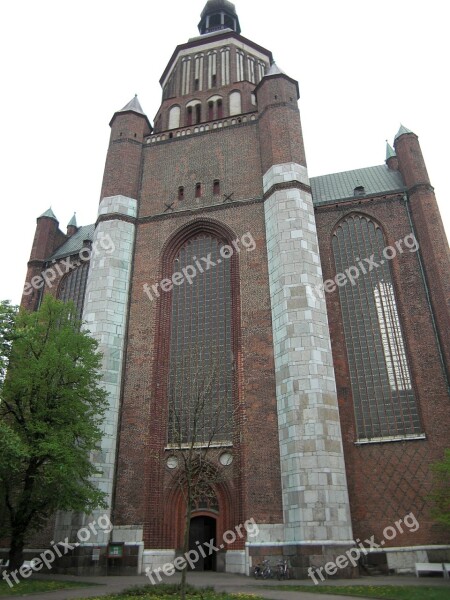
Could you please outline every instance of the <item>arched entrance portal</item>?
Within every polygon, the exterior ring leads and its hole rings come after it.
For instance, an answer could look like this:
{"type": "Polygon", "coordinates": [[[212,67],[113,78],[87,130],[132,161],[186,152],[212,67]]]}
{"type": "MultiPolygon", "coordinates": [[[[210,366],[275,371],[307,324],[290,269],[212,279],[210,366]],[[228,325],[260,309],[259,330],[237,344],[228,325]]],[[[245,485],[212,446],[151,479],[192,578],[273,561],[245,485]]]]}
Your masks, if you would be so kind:
{"type": "Polygon", "coordinates": [[[211,544],[216,547],[216,519],[208,516],[201,516],[192,517],[190,524],[189,547],[190,550],[196,550],[200,558],[199,559],[195,566],[196,571],[216,571],[216,552],[210,553],[211,544]],[[198,549],[199,546],[202,546],[206,557],[202,556],[198,549]],[[206,541],[210,546],[205,546],[206,541]]]}

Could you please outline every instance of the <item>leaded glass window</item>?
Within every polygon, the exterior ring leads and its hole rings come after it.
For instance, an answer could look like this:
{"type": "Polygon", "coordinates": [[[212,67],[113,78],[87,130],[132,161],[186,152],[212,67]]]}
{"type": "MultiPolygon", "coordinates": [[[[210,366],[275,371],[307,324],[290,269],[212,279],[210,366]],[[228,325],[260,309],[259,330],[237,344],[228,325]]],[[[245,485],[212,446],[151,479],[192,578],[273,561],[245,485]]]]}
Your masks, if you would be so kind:
{"type": "Polygon", "coordinates": [[[173,273],[196,273],[192,277],[173,287],[172,296],[168,387],[169,415],[169,443],[180,444],[195,442],[226,442],[231,439],[232,421],[233,356],[232,347],[232,315],[231,260],[227,257],[226,242],[206,233],[189,239],[180,249],[173,262],[173,273]]]}
{"type": "Polygon", "coordinates": [[[366,216],[352,214],[338,225],[332,240],[336,269],[336,273],[344,273],[350,267],[356,267],[359,276],[339,286],[339,292],[358,438],[365,439],[413,435],[421,432],[421,426],[409,369],[406,350],[397,307],[389,262],[383,252],[387,244],[382,231],[376,223],[366,216]],[[363,259],[371,259],[370,263],[363,259]]]}
{"type": "Polygon", "coordinates": [[[58,288],[57,298],[63,301],[73,301],[76,307],[77,313],[77,318],[81,320],[86,289],[87,278],[89,267],[89,262],[83,262],[81,265],[64,276],[58,288]]]}

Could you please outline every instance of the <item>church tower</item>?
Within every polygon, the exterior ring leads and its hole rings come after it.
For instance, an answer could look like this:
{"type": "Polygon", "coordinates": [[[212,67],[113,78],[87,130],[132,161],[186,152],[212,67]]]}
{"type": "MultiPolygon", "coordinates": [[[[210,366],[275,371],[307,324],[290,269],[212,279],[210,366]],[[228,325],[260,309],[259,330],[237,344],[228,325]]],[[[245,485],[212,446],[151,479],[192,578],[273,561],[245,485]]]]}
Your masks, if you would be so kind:
{"type": "Polygon", "coordinates": [[[136,98],[113,116],[96,236],[109,234],[123,254],[117,263],[91,263],[84,314],[90,329],[102,339],[116,326],[115,347],[104,347],[107,383],[112,399],[106,445],[103,451],[104,485],[111,495],[114,541],[135,545],[140,568],[154,570],[173,558],[182,546],[183,506],[177,476],[176,436],[171,415],[177,410],[185,429],[179,433],[188,443],[192,419],[191,382],[212,367],[216,375],[204,419],[211,421],[219,406],[225,407],[226,422],[217,442],[217,463],[210,466],[220,476],[211,483],[211,502],[194,508],[191,524],[199,540],[215,538],[218,546],[226,532],[253,518],[258,532],[222,544],[219,554],[203,567],[245,574],[261,556],[288,557],[295,574],[306,576],[309,564],[322,564],[352,545],[352,533],[325,301],[306,292],[322,281],[317,238],[298,107],[298,84],[274,63],[271,52],[242,36],[234,4],[225,0],[209,0],[200,16],[199,36],[177,46],[161,78],[162,102],[151,128],[136,98]],[[108,272],[116,273],[122,292],[107,294],[108,272]],[[111,461],[117,448],[117,462],[111,461]]]}

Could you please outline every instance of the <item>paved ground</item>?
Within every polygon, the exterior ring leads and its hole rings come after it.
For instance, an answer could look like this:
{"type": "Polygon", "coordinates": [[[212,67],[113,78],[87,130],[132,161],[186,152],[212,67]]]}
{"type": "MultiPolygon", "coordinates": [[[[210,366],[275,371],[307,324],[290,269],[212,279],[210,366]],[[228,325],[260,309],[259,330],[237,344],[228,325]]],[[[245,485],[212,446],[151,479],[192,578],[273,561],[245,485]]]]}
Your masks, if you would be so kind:
{"type": "MultiPolygon", "coordinates": [[[[264,589],[270,582],[257,580],[240,575],[207,572],[201,573],[192,572],[188,576],[189,583],[197,587],[212,586],[218,591],[257,593],[262,597],[274,600],[352,600],[351,596],[325,595],[304,592],[271,590],[264,589]]],[[[92,587],[57,591],[30,595],[31,600],[67,600],[94,597],[119,592],[132,586],[149,584],[149,580],[144,575],[138,576],[105,576],[91,577],[56,575],[51,575],[51,579],[92,582],[103,585],[92,587]]],[[[326,585],[428,585],[447,586],[450,594],[450,581],[435,577],[393,576],[385,577],[377,576],[348,580],[327,580],[326,585]]],[[[298,580],[285,582],[288,586],[298,584],[315,586],[311,581],[298,580]]],[[[179,581],[179,575],[162,580],[173,583],[179,581]]],[[[2,596],[2,600],[17,598],[17,596],[2,596]]]]}

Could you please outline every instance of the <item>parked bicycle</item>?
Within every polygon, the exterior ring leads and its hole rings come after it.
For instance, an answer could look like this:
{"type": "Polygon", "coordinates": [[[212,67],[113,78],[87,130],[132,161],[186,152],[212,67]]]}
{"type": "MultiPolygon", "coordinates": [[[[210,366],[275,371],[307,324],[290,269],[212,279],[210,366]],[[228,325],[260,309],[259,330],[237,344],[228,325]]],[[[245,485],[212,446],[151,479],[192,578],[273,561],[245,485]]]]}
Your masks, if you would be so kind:
{"type": "Polygon", "coordinates": [[[262,561],[260,565],[255,565],[253,573],[255,579],[261,578],[264,579],[274,578],[275,574],[268,560],[267,559],[262,561]]]}
{"type": "Polygon", "coordinates": [[[277,564],[277,568],[276,573],[277,579],[280,580],[284,579],[285,580],[289,579],[289,570],[288,561],[289,560],[285,559],[284,560],[280,560],[277,564]]]}

